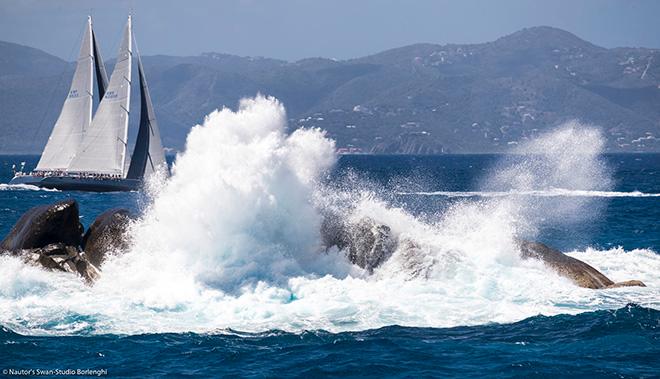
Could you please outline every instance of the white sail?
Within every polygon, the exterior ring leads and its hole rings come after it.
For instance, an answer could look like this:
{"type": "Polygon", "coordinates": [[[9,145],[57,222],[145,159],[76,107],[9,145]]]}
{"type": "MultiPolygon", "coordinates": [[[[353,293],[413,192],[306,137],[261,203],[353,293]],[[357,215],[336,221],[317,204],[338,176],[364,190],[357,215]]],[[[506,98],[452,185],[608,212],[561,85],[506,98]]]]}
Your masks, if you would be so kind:
{"type": "Polygon", "coordinates": [[[129,15],[120,46],[118,57],[105,94],[76,154],[70,164],[67,171],[73,173],[85,173],[106,174],[124,176],[125,166],[131,82],[132,43],[131,19],[129,15]]]}
{"type": "Polygon", "coordinates": [[[68,95],[42,154],[36,168],[37,171],[55,171],[67,169],[79,146],[91,122],[92,117],[94,56],[92,44],[92,30],[91,17],[88,21],[84,34],[77,62],[76,68],[68,95]]]}

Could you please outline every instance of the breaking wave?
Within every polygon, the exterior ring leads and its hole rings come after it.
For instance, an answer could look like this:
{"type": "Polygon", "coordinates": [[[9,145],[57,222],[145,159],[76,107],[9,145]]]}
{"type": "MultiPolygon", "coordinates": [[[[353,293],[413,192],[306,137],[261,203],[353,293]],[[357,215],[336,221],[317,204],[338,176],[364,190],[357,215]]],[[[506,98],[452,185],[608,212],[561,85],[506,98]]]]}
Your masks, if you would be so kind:
{"type": "MultiPolygon", "coordinates": [[[[219,333],[230,329],[251,332],[279,329],[289,331],[322,329],[330,331],[362,330],[391,325],[442,327],[516,321],[539,314],[552,315],[622,307],[631,302],[658,309],[660,304],[660,255],[650,250],[612,250],[571,252],[616,281],[638,279],[649,285],[645,288],[622,288],[600,291],[579,288],[536,261],[519,260],[515,239],[535,236],[541,224],[536,220],[542,211],[545,220],[580,213],[594,204],[584,201],[564,203],[559,207],[514,195],[480,199],[460,199],[432,220],[421,220],[404,209],[393,206],[376,193],[363,187],[358,180],[337,187],[325,181],[336,160],[334,143],[320,129],[300,129],[287,136],[285,109],[277,100],[260,96],[241,101],[238,110],[222,109],[212,113],[189,133],[185,151],[176,158],[171,178],[152,188],[152,202],[131,229],[132,247],[130,253],[112,255],[104,265],[101,279],[91,288],[69,274],[43,272],[12,257],[0,257],[0,324],[24,334],[127,334],[186,331],[219,333]],[[388,225],[402,243],[385,263],[370,274],[349,262],[344,251],[323,246],[320,232],[324,214],[330,210],[351,221],[366,217],[388,225]]],[[[518,162],[504,162],[483,180],[483,191],[551,191],[554,187],[574,191],[611,191],[607,168],[598,160],[603,139],[597,129],[571,123],[522,147],[530,157],[518,162]]]]}

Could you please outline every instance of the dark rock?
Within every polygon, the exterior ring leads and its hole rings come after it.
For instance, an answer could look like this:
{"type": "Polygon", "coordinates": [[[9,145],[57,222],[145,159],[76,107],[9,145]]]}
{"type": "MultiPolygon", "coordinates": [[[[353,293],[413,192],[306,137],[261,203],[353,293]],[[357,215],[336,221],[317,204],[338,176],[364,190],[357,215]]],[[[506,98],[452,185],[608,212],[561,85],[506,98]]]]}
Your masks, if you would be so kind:
{"type": "Polygon", "coordinates": [[[99,277],[98,269],[91,263],[80,249],[80,245],[82,238],[83,228],[79,221],[79,213],[77,201],[71,199],[58,202],[54,204],[34,207],[27,211],[17,222],[6,237],[0,244],[0,253],[7,253],[17,256],[22,257],[25,262],[51,270],[75,273],[79,275],[90,284],[99,277]]]}
{"type": "Polygon", "coordinates": [[[519,241],[520,254],[523,259],[536,259],[540,260],[560,275],[570,279],[577,285],[581,287],[594,289],[611,288],[627,286],[645,286],[643,282],[634,280],[623,282],[615,283],[593,267],[579,260],[564,254],[541,243],[525,241],[519,241]]]}
{"type": "Polygon", "coordinates": [[[372,219],[365,217],[354,223],[344,221],[339,215],[333,214],[329,214],[323,219],[321,233],[324,244],[327,247],[337,246],[341,250],[346,250],[349,261],[366,270],[370,273],[388,259],[396,249],[397,241],[392,235],[390,227],[386,225],[377,223],[372,219]]]}
{"type": "Polygon", "coordinates": [[[69,246],[59,243],[53,243],[40,248],[18,250],[14,254],[21,256],[28,263],[51,270],[74,273],[78,274],[90,284],[94,282],[99,277],[99,273],[95,266],[89,262],[82,252],[77,247],[69,246]]]}
{"type": "Polygon", "coordinates": [[[82,247],[89,261],[97,267],[100,267],[104,260],[107,253],[111,251],[125,251],[128,247],[128,239],[126,235],[127,227],[131,218],[128,210],[120,208],[116,208],[107,211],[99,215],[90,226],[83,238],[82,247]]]}
{"type": "MultiPolygon", "coordinates": [[[[345,251],[350,262],[366,270],[370,273],[389,259],[395,250],[399,248],[404,258],[403,268],[410,273],[410,277],[429,277],[431,268],[435,264],[435,260],[427,261],[422,258],[423,253],[417,242],[409,238],[398,239],[392,235],[390,227],[365,217],[356,222],[348,222],[340,213],[325,213],[321,228],[321,234],[324,245],[328,248],[335,246],[345,251]]],[[[646,286],[642,281],[632,280],[615,283],[593,267],[582,261],[564,254],[541,243],[525,241],[518,241],[521,259],[536,259],[541,261],[560,275],[570,279],[577,285],[581,287],[595,289],[612,288],[628,286],[646,286]]]]}
{"type": "Polygon", "coordinates": [[[353,263],[367,270],[371,273],[373,269],[379,266],[389,258],[396,248],[397,242],[392,236],[391,230],[389,226],[377,223],[371,219],[365,217],[356,223],[350,225],[349,230],[350,241],[348,258],[353,263]]]}
{"type": "Polygon", "coordinates": [[[347,226],[342,216],[336,213],[327,212],[323,215],[323,219],[321,225],[321,236],[323,244],[328,248],[335,246],[342,250],[349,246],[350,240],[347,230],[347,226]]]}
{"type": "Polygon", "coordinates": [[[31,249],[44,247],[49,244],[60,243],[71,246],[80,246],[83,228],[79,221],[79,211],[77,201],[70,199],[53,204],[34,207],[27,211],[17,222],[6,237],[0,244],[0,250],[15,252],[22,249],[31,249]]]}

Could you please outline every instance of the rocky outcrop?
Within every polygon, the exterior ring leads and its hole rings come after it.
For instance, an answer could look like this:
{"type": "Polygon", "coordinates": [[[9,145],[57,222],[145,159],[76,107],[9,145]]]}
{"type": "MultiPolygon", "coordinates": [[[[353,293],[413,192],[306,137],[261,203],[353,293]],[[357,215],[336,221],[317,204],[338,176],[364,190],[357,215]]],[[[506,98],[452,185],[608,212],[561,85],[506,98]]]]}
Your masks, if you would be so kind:
{"type": "Polygon", "coordinates": [[[628,286],[646,286],[643,282],[636,280],[615,283],[593,267],[579,260],[564,254],[541,243],[525,241],[519,241],[520,255],[522,259],[537,259],[542,261],[547,266],[562,276],[570,279],[577,285],[581,287],[595,289],[612,288],[628,286]]]}
{"type": "Polygon", "coordinates": [[[77,202],[71,198],[51,205],[43,205],[32,208],[23,214],[8,234],[0,244],[0,250],[13,251],[24,249],[40,248],[53,243],[61,243],[71,246],[80,246],[83,228],[79,221],[79,210],[77,202]]]}
{"type": "Polygon", "coordinates": [[[321,226],[321,239],[325,247],[328,248],[335,246],[343,250],[349,245],[349,239],[348,230],[345,219],[342,215],[332,212],[327,212],[323,214],[321,226]]]}
{"type": "Polygon", "coordinates": [[[82,247],[90,263],[99,268],[104,260],[107,253],[113,251],[121,252],[126,250],[128,246],[127,228],[131,218],[128,210],[121,208],[116,208],[107,211],[98,216],[88,229],[83,238],[82,243],[82,247]]]}
{"type": "Polygon", "coordinates": [[[349,235],[348,253],[348,257],[351,262],[367,270],[371,273],[373,269],[379,266],[387,260],[392,254],[396,248],[397,242],[393,236],[390,227],[386,225],[377,223],[373,220],[365,217],[353,224],[349,224],[348,237],[349,235]]]}
{"type": "Polygon", "coordinates": [[[356,222],[345,221],[334,213],[333,215],[326,215],[322,224],[322,237],[325,247],[337,246],[341,250],[345,250],[348,258],[350,262],[366,270],[371,273],[377,267],[386,261],[396,249],[397,243],[396,239],[393,235],[389,226],[375,222],[372,218],[364,217],[356,222]]]}
{"type": "Polygon", "coordinates": [[[99,276],[99,271],[94,265],[90,263],[77,247],[72,246],[68,246],[62,243],[54,243],[41,248],[27,249],[21,250],[17,252],[26,262],[51,270],[75,273],[79,274],[89,284],[93,283],[99,276]]]}
{"type": "Polygon", "coordinates": [[[126,250],[128,241],[124,236],[129,217],[127,209],[115,209],[105,212],[97,218],[83,238],[83,228],[79,221],[79,209],[76,200],[69,199],[50,205],[44,205],[31,208],[20,218],[0,245],[0,254],[9,254],[20,257],[27,263],[50,270],[74,273],[79,275],[89,284],[93,283],[100,275],[98,270],[107,252],[116,249],[126,250]],[[90,254],[83,250],[81,245],[88,249],[90,254]]]}
{"type": "MultiPolygon", "coordinates": [[[[326,213],[324,217],[321,228],[321,233],[324,245],[328,248],[335,246],[341,250],[345,251],[350,262],[366,270],[371,273],[388,259],[398,248],[404,259],[403,268],[411,273],[411,277],[430,277],[428,262],[420,260],[421,248],[417,242],[407,237],[400,239],[394,236],[389,226],[379,223],[368,217],[364,217],[355,222],[348,221],[338,213],[326,213]]],[[[615,283],[593,267],[582,261],[564,254],[541,243],[519,240],[518,244],[519,252],[522,259],[537,259],[562,276],[570,279],[577,285],[584,288],[599,289],[633,286],[646,286],[642,281],[632,280],[615,283]]]]}

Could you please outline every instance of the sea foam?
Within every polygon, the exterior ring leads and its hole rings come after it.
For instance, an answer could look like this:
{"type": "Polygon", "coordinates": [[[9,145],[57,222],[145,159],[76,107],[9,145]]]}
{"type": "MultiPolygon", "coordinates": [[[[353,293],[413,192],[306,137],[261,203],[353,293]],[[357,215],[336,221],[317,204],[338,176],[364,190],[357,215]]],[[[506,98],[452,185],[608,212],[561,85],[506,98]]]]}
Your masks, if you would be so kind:
{"type": "MultiPolygon", "coordinates": [[[[649,287],[597,291],[580,288],[533,260],[521,261],[516,250],[516,239],[533,237],[548,221],[561,222],[568,214],[594,215],[594,203],[581,199],[556,207],[552,198],[540,203],[521,195],[472,199],[462,198],[431,220],[423,220],[391,204],[357,179],[336,187],[323,180],[336,161],[334,143],[319,129],[301,129],[287,135],[285,109],[276,99],[260,96],[242,101],[236,111],[224,109],[213,112],[189,133],[185,151],[177,156],[170,179],[150,184],[151,203],[130,229],[132,247],[128,253],[112,255],[104,265],[101,279],[91,288],[67,273],[49,273],[25,265],[17,258],[3,256],[0,265],[0,324],[26,334],[144,333],[189,331],[219,333],[235,330],[254,332],[276,329],[291,331],[322,329],[333,331],[360,330],[392,325],[441,327],[515,321],[539,314],[577,313],[596,309],[617,308],[631,302],[656,309],[660,307],[660,255],[650,250],[575,251],[570,254],[591,264],[615,280],[642,279],[649,287]],[[320,232],[322,217],[329,209],[351,221],[366,217],[387,224],[399,241],[414,241],[414,249],[401,246],[371,275],[350,264],[341,250],[322,247],[320,232]]],[[[599,160],[603,140],[597,128],[571,123],[540,137],[516,151],[523,159],[504,161],[483,179],[479,192],[546,191],[561,188],[571,191],[612,191],[608,170],[599,160]]]]}

